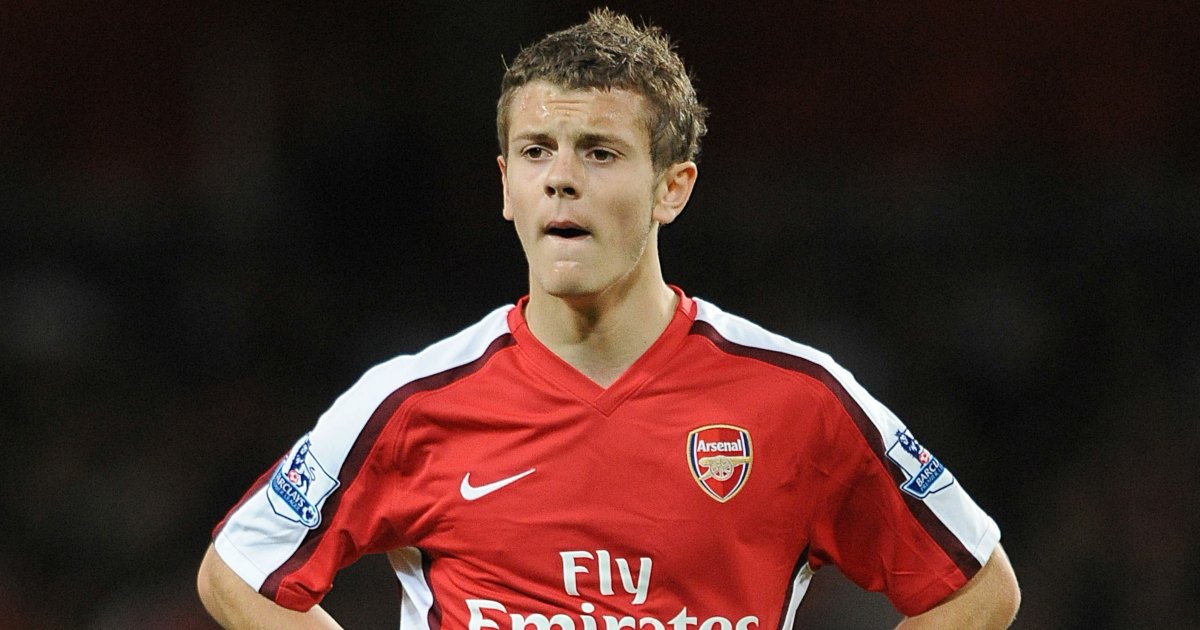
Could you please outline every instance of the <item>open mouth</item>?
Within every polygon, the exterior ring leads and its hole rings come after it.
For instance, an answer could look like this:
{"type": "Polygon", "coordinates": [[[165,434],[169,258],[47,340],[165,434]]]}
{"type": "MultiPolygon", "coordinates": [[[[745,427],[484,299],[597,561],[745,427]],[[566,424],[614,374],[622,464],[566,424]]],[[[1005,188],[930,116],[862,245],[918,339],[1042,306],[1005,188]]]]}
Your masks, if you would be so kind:
{"type": "Polygon", "coordinates": [[[569,239],[576,239],[585,237],[590,235],[590,232],[574,224],[552,224],[545,229],[548,235],[569,239]]]}

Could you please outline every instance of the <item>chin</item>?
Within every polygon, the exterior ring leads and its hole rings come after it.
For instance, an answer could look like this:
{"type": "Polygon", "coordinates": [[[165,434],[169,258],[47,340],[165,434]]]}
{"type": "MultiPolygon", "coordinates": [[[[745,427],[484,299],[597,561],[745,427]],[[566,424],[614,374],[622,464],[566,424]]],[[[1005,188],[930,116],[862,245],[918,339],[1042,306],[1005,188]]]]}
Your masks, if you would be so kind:
{"type": "Polygon", "coordinates": [[[601,290],[592,283],[583,278],[571,278],[559,277],[548,281],[544,280],[538,283],[543,292],[551,296],[562,299],[571,299],[587,297],[598,294],[601,290]]]}
{"type": "Polygon", "coordinates": [[[557,285],[547,286],[543,286],[544,292],[551,296],[562,299],[571,299],[592,296],[599,292],[586,286],[572,284],[566,285],[561,283],[557,285]]]}

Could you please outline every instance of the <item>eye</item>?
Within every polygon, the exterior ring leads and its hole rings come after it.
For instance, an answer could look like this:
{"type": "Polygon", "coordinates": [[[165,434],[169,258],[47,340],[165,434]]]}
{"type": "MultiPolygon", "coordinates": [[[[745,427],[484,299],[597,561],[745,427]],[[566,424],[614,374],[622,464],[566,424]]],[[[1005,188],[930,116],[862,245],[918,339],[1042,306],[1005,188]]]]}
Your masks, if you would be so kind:
{"type": "Polygon", "coordinates": [[[597,148],[590,151],[590,155],[595,161],[602,162],[609,162],[614,160],[618,157],[616,153],[607,149],[597,148]]]}
{"type": "Polygon", "coordinates": [[[536,145],[527,148],[522,151],[522,155],[527,158],[537,160],[548,156],[548,150],[543,147],[536,145]]]}

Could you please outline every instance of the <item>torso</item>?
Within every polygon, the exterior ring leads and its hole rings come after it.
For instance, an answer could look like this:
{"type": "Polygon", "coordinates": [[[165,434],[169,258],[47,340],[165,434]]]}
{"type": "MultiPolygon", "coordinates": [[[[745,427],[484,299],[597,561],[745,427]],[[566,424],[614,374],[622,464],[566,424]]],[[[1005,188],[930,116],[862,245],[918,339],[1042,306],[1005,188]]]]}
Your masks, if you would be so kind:
{"type": "MultiPolygon", "coordinates": [[[[925,506],[896,489],[905,476],[885,465],[886,438],[901,424],[877,408],[869,419],[857,402],[876,403],[858,389],[848,390],[824,366],[825,357],[685,298],[661,338],[608,388],[601,387],[542,346],[529,331],[517,307],[417,356],[398,359],[373,370],[325,415],[313,433],[311,455],[340,480],[323,507],[324,520],[266,548],[258,566],[280,565],[254,587],[285,604],[298,605],[325,589],[337,568],[364,553],[389,552],[405,593],[401,626],[463,628],[554,627],[585,630],[615,627],[740,630],[777,627],[793,615],[815,566],[834,561],[865,563],[854,554],[881,544],[871,527],[902,527],[918,540],[897,566],[902,574],[921,573],[911,584],[869,584],[907,598],[912,590],[935,602],[968,577],[999,534],[957,486],[942,496],[959,531],[951,536],[925,506]],[[872,511],[870,520],[846,519],[847,506],[872,511]],[[959,538],[982,546],[967,551],[959,538]]],[[[285,511],[251,491],[245,515],[230,514],[236,522],[271,523],[285,511]]],[[[224,558],[257,544],[257,534],[239,527],[216,542],[224,558]]],[[[853,578],[860,567],[848,563],[844,569],[853,578]]],[[[864,576],[880,569],[863,565],[864,576]]]]}

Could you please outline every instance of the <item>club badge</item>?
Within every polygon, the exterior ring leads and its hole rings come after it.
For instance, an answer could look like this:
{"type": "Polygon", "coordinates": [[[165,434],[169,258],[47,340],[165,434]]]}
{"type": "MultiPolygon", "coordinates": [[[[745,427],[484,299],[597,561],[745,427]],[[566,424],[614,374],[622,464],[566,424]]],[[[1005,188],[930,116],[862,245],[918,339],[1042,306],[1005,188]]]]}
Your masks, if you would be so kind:
{"type": "Polygon", "coordinates": [[[687,455],[689,467],[695,480],[704,492],[719,502],[727,502],[743,488],[750,473],[753,458],[750,434],[746,429],[730,425],[718,424],[701,427],[690,432],[687,442],[687,455]]]}

